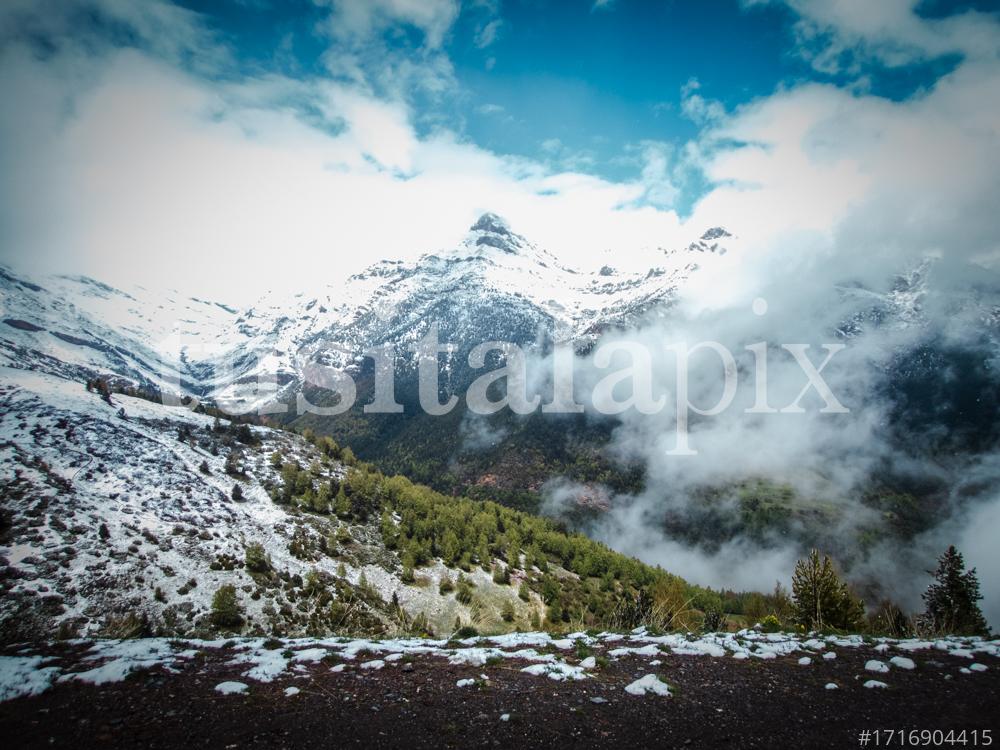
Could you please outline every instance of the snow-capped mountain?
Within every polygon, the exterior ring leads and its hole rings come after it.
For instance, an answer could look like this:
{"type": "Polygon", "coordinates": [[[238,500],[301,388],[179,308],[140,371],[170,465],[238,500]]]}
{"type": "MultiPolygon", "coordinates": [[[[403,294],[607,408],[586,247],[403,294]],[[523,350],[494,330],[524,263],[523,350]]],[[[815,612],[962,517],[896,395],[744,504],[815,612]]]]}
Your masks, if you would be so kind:
{"type": "Polygon", "coordinates": [[[97,373],[114,374],[140,384],[175,381],[179,391],[199,392],[200,381],[196,361],[183,346],[191,347],[192,342],[218,340],[233,324],[237,311],[222,304],[186,297],[176,292],[157,292],[138,287],[124,291],[84,276],[53,276],[33,282],[0,267],[0,319],[3,323],[0,338],[0,361],[13,367],[38,370],[76,379],[97,373]]]}
{"type": "Polygon", "coordinates": [[[651,253],[653,262],[645,273],[623,273],[607,266],[594,273],[571,268],[512,229],[502,218],[488,212],[479,218],[456,248],[424,255],[414,262],[380,261],[339,286],[284,297],[270,293],[242,312],[220,302],[190,298],[176,292],[156,293],[140,288],[120,290],[86,277],[54,277],[30,281],[8,270],[0,273],[2,316],[0,361],[13,367],[26,367],[77,378],[99,373],[112,374],[164,392],[226,400],[248,409],[275,398],[281,390],[301,384],[303,368],[313,362],[347,368],[360,364],[367,349],[389,342],[403,351],[436,323],[442,340],[457,343],[460,353],[483,341],[498,340],[527,344],[540,339],[586,342],[610,327],[626,325],[656,309],[667,309],[684,283],[709,257],[720,258],[733,238],[725,229],[712,228],[684,249],[651,253]],[[261,390],[258,381],[271,382],[272,388],[261,390]]]}

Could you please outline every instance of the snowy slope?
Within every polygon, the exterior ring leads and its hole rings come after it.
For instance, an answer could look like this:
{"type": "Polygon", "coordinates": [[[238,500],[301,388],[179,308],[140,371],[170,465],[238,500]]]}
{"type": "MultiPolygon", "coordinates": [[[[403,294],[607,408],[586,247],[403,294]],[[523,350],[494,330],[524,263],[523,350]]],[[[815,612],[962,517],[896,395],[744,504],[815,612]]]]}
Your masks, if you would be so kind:
{"type": "MultiPolygon", "coordinates": [[[[271,501],[264,485],[281,483],[268,458],[276,451],[304,466],[319,465],[321,477],[342,475],[340,464],[323,461],[312,447],[295,435],[263,428],[252,428],[260,444],[251,446],[236,441],[224,421],[217,431],[207,416],[115,394],[112,407],[78,383],[43,373],[0,367],[0,490],[4,498],[0,545],[0,639],[9,640],[62,630],[66,634],[114,633],[125,622],[146,621],[154,634],[210,633],[207,617],[213,594],[224,584],[236,585],[245,612],[247,632],[300,634],[323,628],[327,614],[304,605],[303,580],[311,570],[327,578],[338,600],[349,601],[354,610],[342,628],[391,633],[403,626],[389,604],[394,592],[405,611],[425,613],[432,622],[449,628],[457,617],[470,622],[469,608],[437,593],[438,566],[427,570],[434,584],[422,589],[401,584],[399,558],[384,548],[377,524],[347,526],[348,542],[337,518],[290,512],[271,501]],[[248,544],[262,544],[276,573],[269,582],[242,568],[248,544]],[[236,451],[246,475],[237,477],[225,474],[226,459],[236,451]],[[235,483],[242,487],[243,501],[230,499],[235,483]],[[375,595],[358,591],[363,574],[375,595]]],[[[508,585],[499,593],[521,611],[528,607],[508,585]]],[[[478,570],[471,575],[484,591],[494,586],[488,574],[478,570]]]]}
{"type": "Polygon", "coordinates": [[[160,293],[138,287],[126,292],[86,277],[54,276],[32,281],[0,267],[0,363],[12,367],[32,369],[82,379],[95,373],[114,373],[141,385],[166,385],[173,392],[197,391],[202,378],[203,348],[231,329],[237,311],[222,304],[187,297],[172,291],[160,293]]]}

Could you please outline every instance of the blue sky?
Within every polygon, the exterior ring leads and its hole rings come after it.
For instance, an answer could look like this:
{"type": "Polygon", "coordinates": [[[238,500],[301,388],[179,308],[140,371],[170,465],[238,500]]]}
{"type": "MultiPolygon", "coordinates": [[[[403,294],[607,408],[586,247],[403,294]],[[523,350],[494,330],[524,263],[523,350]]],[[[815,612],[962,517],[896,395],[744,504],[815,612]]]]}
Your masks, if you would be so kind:
{"type": "MultiPolygon", "coordinates": [[[[800,17],[783,3],[747,3],[736,0],[641,2],[622,0],[601,4],[537,0],[468,3],[459,10],[440,47],[452,66],[456,86],[443,96],[427,96],[418,89],[408,92],[418,133],[444,124],[485,149],[575,168],[613,180],[628,179],[642,169],[634,144],[647,141],[681,144],[696,137],[702,124],[684,112],[681,93],[695,80],[699,96],[720,103],[727,111],[781,88],[812,80],[844,86],[862,80],[867,91],[896,100],[907,98],[955,68],[961,57],[945,53],[907,65],[880,65],[869,61],[848,72],[819,71],[796,49],[795,26],[800,17]]],[[[323,59],[337,53],[323,27],[330,9],[310,1],[185,0],[180,4],[199,13],[233,50],[242,71],[278,70],[299,77],[330,75],[323,59]]],[[[384,45],[395,51],[415,55],[427,38],[419,27],[404,22],[382,31],[384,45]]],[[[991,2],[938,2],[919,3],[915,11],[925,17],[945,17],[970,9],[991,10],[991,2]]],[[[685,213],[709,186],[697,173],[686,175],[676,206],[685,213]]]]}
{"type": "MultiPolygon", "coordinates": [[[[763,254],[793,241],[824,253],[859,215],[914,228],[914,243],[929,246],[947,228],[923,226],[939,216],[958,216],[972,201],[938,212],[920,208],[928,193],[952,184],[947,200],[958,200],[976,185],[991,196],[997,93],[1000,22],[996,2],[885,0],[702,0],[698,2],[491,0],[260,0],[8,0],[0,6],[0,95],[13,104],[0,111],[0,260],[146,283],[161,281],[211,289],[211,276],[234,278],[232,298],[251,299],[270,286],[301,287],[299,266],[323,257],[321,277],[335,279],[384,257],[411,258],[453,245],[481,211],[500,212],[521,232],[574,265],[597,268],[608,262],[648,270],[663,248],[682,247],[710,226],[724,225],[763,254]]],[[[992,234],[975,216],[962,224],[969,255],[992,257],[992,234]]]]}

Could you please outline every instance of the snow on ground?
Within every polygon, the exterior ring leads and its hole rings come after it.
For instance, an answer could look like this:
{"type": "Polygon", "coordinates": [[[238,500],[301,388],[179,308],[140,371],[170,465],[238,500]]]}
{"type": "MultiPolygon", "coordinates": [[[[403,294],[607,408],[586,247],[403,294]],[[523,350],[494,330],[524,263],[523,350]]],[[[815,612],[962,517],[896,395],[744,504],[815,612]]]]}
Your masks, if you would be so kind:
{"type": "Polygon", "coordinates": [[[245,683],[234,681],[225,681],[215,686],[215,691],[225,695],[238,694],[242,694],[247,691],[249,686],[245,683]]]}
{"type": "Polygon", "coordinates": [[[40,694],[50,688],[54,679],[58,676],[60,668],[52,666],[44,666],[49,660],[41,656],[0,656],[0,702],[20,697],[40,694]]]}
{"type": "MultiPolygon", "coordinates": [[[[237,652],[229,662],[241,679],[265,684],[303,669],[303,664],[335,661],[331,671],[343,672],[354,665],[367,670],[400,668],[408,655],[425,655],[446,660],[452,664],[479,667],[494,659],[527,662],[520,672],[557,681],[575,681],[588,679],[598,663],[593,653],[579,660],[570,647],[579,644],[613,659],[638,659],[653,667],[676,654],[706,657],[777,658],[776,654],[815,654],[836,641],[841,648],[872,646],[860,637],[829,636],[821,642],[792,634],[764,634],[752,630],[704,635],[653,635],[641,629],[627,635],[604,633],[594,636],[582,633],[560,638],[544,633],[525,633],[467,638],[460,642],[413,638],[398,639],[300,638],[281,639],[243,638],[226,641],[158,638],[73,643],[87,648],[80,662],[88,669],[69,671],[59,665],[60,657],[25,649],[17,655],[0,657],[0,701],[41,693],[57,682],[78,681],[98,685],[121,681],[134,672],[159,666],[172,672],[205,651],[225,646],[237,652]]],[[[1000,641],[975,638],[951,638],[925,643],[921,650],[911,641],[884,640],[885,651],[900,650],[910,654],[920,651],[981,654],[1000,659],[1000,641]]],[[[669,694],[669,688],[650,673],[629,686],[635,694],[669,694]]],[[[901,670],[917,667],[914,658],[894,655],[888,662],[901,670]]],[[[872,659],[865,666],[869,672],[889,673],[889,664],[872,659]]],[[[959,670],[968,676],[989,669],[985,663],[975,662],[959,670]]],[[[886,687],[880,680],[867,680],[864,687],[886,687]]],[[[812,663],[812,656],[799,656],[797,663],[812,663]]],[[[838,687],[831,682],[826,689],[838,687]]]]}
{"type": "MultiPolygon", "coordinates": [[[[307,567],[291,555],[279,529],[288,515],[270,500],[260,483],[244,482],[244,503],[229,499],[235,480],[224,471],[229,447],[214,454],[197,442],[178,439],[182,428],[207,436],[214,420],[206,415],[115,394],[112,407],[78,383],[35,372],[0,367],[0,396],[5,404],[0,419],[0,471],[20,479],[9,492],[23,492],[22,500],[11,499],[10,507],[15,513],[12,545],[0,548],[0,564],[17,565],[17,576],[11,576],[0,612],[7,618],[16,617],[17,609],[49,598],[57,623],[74,623],[81,635],[93,634],[106,625],[107,614],[124,610],[123,602],[136,588],[145,589],[142,613],[161,621],[167,609],[178,622],[190,622],[208,611],[213,593],[226,582],[244,586],[252,581],[242,570],[212,568],[219,555],[230,555],[241,564],[247,543],[260,542],[281,569],[305,573],[307,567]],[[162,591],[156,602],[147,592],[162,591]],[[126,420],[118,416],[118,407],[125,409],[126,420]]],[[[251,619],[264,620],[264,601],[244,597],[243,605],[251,619]]],[[[260,431],[276,440],[289,441],[278,433],[260,431]]]]}
{"type": "Polygon", "coordinates": [[[641,696],[650,693],[666,697],[670,697],[670,690],[668,685],[662,681],[654,674],[648,674],[624,688],[625,692],[634,695],[641,696]]]}
{"type": "Polygon", "coordinates": [[[546,676],[551,679],[556,681],[575,680],[582,680],[588,677],[583,667],[570,665],[563,662],[557,662],[535,664],[520,670],[525,673],[537,676],[546,676]]]}
{"type": "Polygon", "coordinates": [[[865,670],[878,673],[888,673],[890,670],[889,666],[880,660],[868,660],[865,665],[865,670]]]}
{"type": "Polygon", "coordinates": [[[907,657],[895,656],[890,659],[890,664],[896,667],[907,670],[911,670],[915,669],[916,665],[914,661],[907,657]]]}

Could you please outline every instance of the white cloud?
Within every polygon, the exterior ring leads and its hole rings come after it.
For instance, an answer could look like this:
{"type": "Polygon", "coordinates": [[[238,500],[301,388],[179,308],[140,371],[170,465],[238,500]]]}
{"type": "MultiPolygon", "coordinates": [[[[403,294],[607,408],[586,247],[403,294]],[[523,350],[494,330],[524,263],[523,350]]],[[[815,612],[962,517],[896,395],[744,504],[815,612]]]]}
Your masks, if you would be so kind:
{"type": "Polygon", "coordinates": [[[446,130],[418,139],[405,104],[375,98],[355,85],[296,81],[276,76],[231,83],[205,81],[135,51],[120,51],[88,64],[87,86],[79,86],[76,56],[42,62],[18,47],[5,50],[0,86],[22,105],[0,117],[2,142],[25,144],[3,175],[3,258],[51,271],[83,271],[113,282],[176,286],[196,294],[249,302],[268,287],[295,291],[334,281],[383,257],[410,257],[454,243],[482,210],[494,210],[507,216],[519,231],[583,264],[611,245],[640,254],[651,236],[668,243],[680,227],[675,214],[624,208],[642,196],[643,184],[617,184],[573,172],[552,172],[535,162],[499,156],[462,141],[446,130]]]}
{"type": "MultiPolygon", "coordinates": [[[[651,248],[683,245],[707,226],[727,225],[749,246],[730,278],[713,280],[711,304],[726,304],[766,277],[780,253],[786,268],[802,267],[831,251],[835,237],[850,237],[862,272],[879,273],[914,249],[951,252],[958,241],[966,257],[995,258],[999,245],[987,205],[997,194],[997,104],[1000,99],[996,64],[969,61],[921,99],[899,103],[818,85],[805,85],[764,97],[729,114],[715,113],[701,139],[682,149],[651,141],[638,146],[639,178],[616,183],[580,173],[590,156],[569,151],[554,139],[546,143],[551,165],[493,154],[444,129],[418,138],[403,98],[376,96],[363,81],[352,85],[267,76],[236,83],[215,83],[134,50],[83,58],[73,45],[43,62],[15,43],[3,50],[0,81],[6,99],[20,104],[0,114],[3,143],[18,146],[3,180],[3,254],[53,268],[90,266],[95,275],[200,284],[205,294],[222,273],[236,279],[248,297],[269,285],[306,283],[297,269],[322,263],[325,275],[351,271],[381,257],[411,255],[452,243],[482,209],[505,213],[517,230],[581,263],[597,262],[607,248],[615,248],[618,266],[649,267],[651,248]],[[673,212],[678,170],[701,167],[716,184],[685,223],[673,212]],[[971,205],[984,207],[957,228],[954,219],[971,205]],[[876,245],[887,260],[875,265],[866,259],[876,245]],[[301,115],[305,104],[322,119],[301,115]]],[[[688,99],[698,90],[694,81],[684,89],[688,99]]]]}
{"type": "Polygon", "coordinates": [[[673,206],[679,193],[678,189],[673,183],[670,176],[671,166],[672,149],[668,144],[653,142],[646,142],[641,145],[644,164],[641,173],[641,178],[644,188],[644,200],[651,205],[668,209],[673,206]]]}
{"type": "Polygon", "coordinates": [[[921,18],[916,12],[920,0],[884,0],[874,3],[863,0],[777,0],[790,6],[800,17],[796,27],[801,51],[817,69],[825,72],[856,71],[859,61],[872,59],[889,66],[902,66],[951,53],[958,53],[970,59],[996,60],[996,38],[1000,23],[994,15],[970,11],[939,19],[921,18]]]}
{"type": "Polygon", "coordinates": [[[496,40],[503,25],[502,20],[497,18],[490,21],[483,26],[475,35],[475,43],[478,48],[484,49],[492,45],[496,40]]]}
{"type": "Polygon", "coordinates": [[[725,117],[726,111],[723,104],[715,100],[707,99],[696,93],[701,86],[697,78],[692,78],[681,88],[681,110],[684,115],[697,124],[703,125],[720,121],[725,117]]]}
{"type": "Polygon", "coordinates": [[[485,103],[485,104],[478,106],[476,110],[479,114],[490,115],[501,114],[505,112],[505,108],[500,105],[492,103],[485,103]]]}
{"type": "Polygon", "coordinates": [[[122,37],[124,45],[143,48],[156,57],[178,65],[183,63],[200,72],[217,73],[230,67],[232,62],[229,52],[216,36],[203,25],[201,15],[164,0],[149,0],[141,4],[122,0],[7,0],[0,4],[0,48],[24,44],[35,45],[41,56],[49,55],[52,49],[72,49],[79,58],[81,78],[95,58],[108,52],[110,48],[104,36],[109,28],[128,30],[122,37]]]}
{"type": "Polygon", "coordinates": [[[331,7],[332,13],[328,21],[328,31],[334,38],[351,41],[368,39],[395,25],[409,25],[423,32],[427,46],[433,48],[440,47],[447,33],[458,16],[460,4],[455,0],[314,0],[317,4],[331,7]]]}

